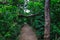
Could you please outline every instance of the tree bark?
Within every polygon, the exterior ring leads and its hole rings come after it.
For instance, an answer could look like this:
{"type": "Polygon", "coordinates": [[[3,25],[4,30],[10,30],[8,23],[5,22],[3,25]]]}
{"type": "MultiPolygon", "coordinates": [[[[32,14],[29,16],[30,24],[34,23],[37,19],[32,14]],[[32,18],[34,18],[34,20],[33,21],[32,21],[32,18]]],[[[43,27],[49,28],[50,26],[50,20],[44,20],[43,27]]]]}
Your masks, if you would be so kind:
{"type": "Polygon", "coordinates": [[[50,40],[50,15],[49,14],[50,10],[49,5],[50,7],[50,0],[45,0],[45,23],[44,34],[44,40],[50,40]]]}

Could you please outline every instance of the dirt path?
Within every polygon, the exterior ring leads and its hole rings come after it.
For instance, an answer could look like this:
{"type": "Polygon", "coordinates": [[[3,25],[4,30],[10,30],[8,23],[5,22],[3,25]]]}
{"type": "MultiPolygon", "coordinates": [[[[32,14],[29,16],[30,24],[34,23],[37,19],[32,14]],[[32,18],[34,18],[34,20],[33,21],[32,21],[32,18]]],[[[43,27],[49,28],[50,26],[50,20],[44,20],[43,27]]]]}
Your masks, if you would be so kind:
{"type": "Polygon", "coordinates": [[[37,40],[37,38],[34,32],[33,32],[31,27],[27,24],[25,24],[21,30],[21,32],[20,39],[18,40],[37,40]]]}

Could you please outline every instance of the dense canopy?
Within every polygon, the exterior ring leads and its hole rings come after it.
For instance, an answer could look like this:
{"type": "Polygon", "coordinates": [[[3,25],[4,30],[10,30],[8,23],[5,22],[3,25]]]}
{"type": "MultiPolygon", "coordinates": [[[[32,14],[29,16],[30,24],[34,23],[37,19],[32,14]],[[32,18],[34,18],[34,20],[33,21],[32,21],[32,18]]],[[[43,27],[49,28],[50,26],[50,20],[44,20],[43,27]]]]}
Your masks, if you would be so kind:
{"type": "MultiPolygon", "coordinates": [[[[27,9],[31,11],[28,13],[24,12],[24,0],[0,0],[0,40],[18,40],[18,35],[20,34],[20,30],[22,27],[24,23],[28,23],[35,31],[36,34],[38,38],[38,40],[43,40],[44,30],[44,26],[45,22],[44,19],[45,21],[44,15],[45,17],[44,13],[44,9],[45,1],[43,0],[36,0],[38,1],[34,0],[30,0],[27,5],[27,9]],[[30,14],[35,14],[35,16],[29,16],[27,15],[32,15],[30,14]],[[20,15],[24,15],[25,16],[20,16],[20,15]]],[[[50,35],[51,33],[50,38],[52,40],[56,40],[60,38],[60,0],[51,0],[50,3],[50,15],[51,19],[50,17],[51,21],[51,27],[50,25],[51,29],[50,27],[51,30],[50,35]]]]}

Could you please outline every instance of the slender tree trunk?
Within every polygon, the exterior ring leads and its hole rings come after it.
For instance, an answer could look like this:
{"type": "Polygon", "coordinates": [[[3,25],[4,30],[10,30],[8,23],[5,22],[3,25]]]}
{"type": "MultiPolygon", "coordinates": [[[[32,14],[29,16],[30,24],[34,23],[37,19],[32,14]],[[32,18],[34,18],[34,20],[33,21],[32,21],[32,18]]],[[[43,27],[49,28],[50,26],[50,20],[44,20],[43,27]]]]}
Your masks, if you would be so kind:
{"type": "Polygon", "coordinates": [[[55,40],[57,40],[58,39],[57,32],[55,35],[55,40]]]}
{"type": "Polygon", "coordinates": [[[44,40],[50,40],[50,14],[49,16],[50,7],[49,9],[50,3],[49,5],[50,1],[51,0],[45,0],[45,24],[44,35],[44,40]]]}

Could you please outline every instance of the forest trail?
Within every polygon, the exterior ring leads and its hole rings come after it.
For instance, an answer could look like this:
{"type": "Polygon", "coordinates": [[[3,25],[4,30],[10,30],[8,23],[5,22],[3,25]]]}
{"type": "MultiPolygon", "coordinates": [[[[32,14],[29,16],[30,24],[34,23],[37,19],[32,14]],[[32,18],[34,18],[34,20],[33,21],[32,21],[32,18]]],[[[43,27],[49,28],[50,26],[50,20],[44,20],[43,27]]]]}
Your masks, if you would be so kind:
{"type": "Polygon", "coordinates": [[[20,39],[18,40],[37,40],[37,39],[36,35],[32,29],[28,24],[25,24],[21,30],[20,39]]]}

